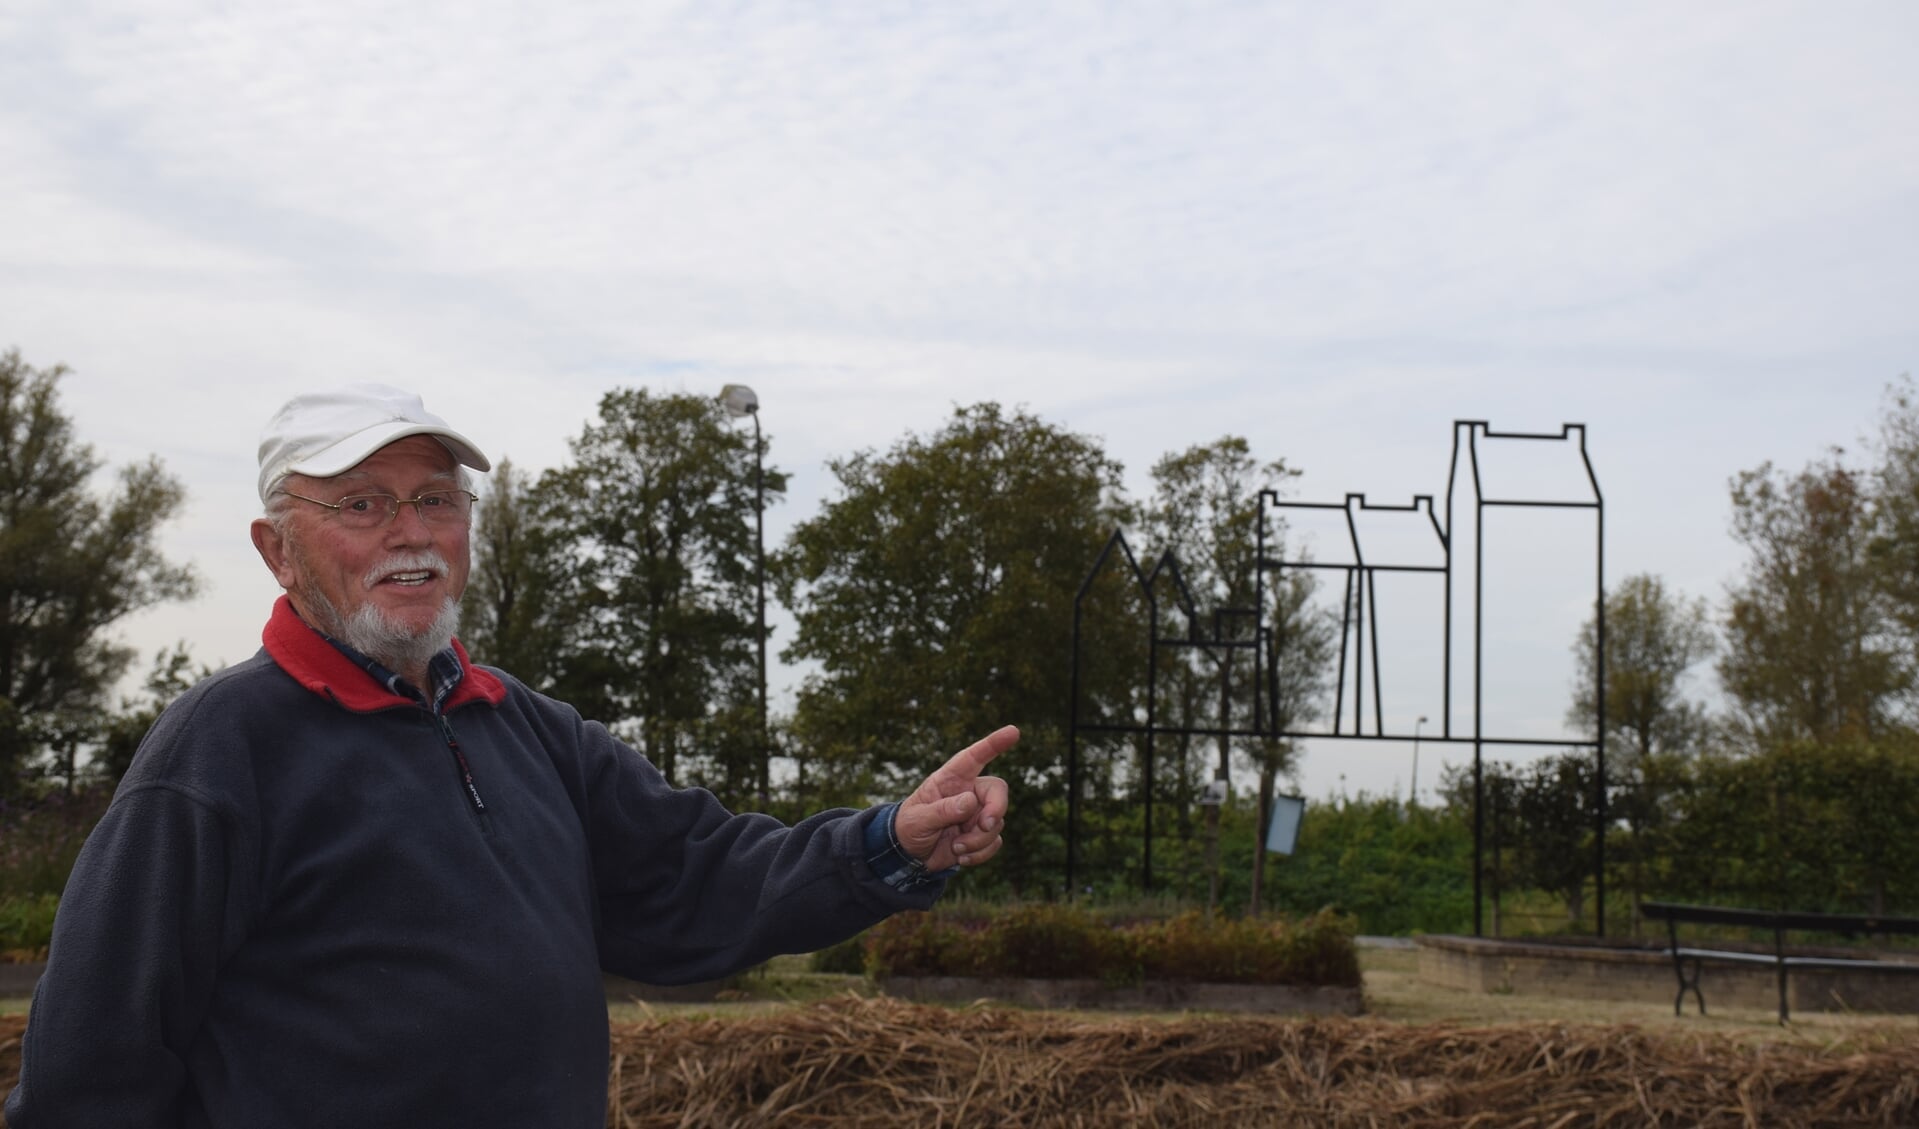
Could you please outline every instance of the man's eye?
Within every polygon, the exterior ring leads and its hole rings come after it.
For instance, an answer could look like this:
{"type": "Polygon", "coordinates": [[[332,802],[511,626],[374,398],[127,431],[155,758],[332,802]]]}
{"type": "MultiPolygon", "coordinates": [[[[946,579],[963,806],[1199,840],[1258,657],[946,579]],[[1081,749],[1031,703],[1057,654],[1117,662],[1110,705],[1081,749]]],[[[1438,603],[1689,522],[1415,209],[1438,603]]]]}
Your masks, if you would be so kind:
{"type": "Polygon", "coordinates": [[[450,498],[445,493],[428,493],[419,496],[419,503],[422,508],[431,509],[444,508],[450,504],[450,498]]]}
{"type": "Polygon", "coordinates": [[[372,511],[376,504],[375,499],[365,496],[358,496],[343,500],[343,507],[347,512],[362,514],[372,511]]]}

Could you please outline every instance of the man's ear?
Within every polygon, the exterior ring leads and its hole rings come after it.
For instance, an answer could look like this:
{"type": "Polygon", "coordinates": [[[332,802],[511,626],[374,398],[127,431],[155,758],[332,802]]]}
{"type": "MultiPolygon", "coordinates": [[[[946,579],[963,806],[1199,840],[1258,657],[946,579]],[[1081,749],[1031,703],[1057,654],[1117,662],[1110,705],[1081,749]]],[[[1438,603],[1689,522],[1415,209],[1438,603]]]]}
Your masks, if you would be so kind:
{"type": "Polygon", "coordinates": [[[250,532],[254,546],[282,588],[292,590],[297,579],[285,538],[270,519],[262,517],[252,521],[250,532]]]}

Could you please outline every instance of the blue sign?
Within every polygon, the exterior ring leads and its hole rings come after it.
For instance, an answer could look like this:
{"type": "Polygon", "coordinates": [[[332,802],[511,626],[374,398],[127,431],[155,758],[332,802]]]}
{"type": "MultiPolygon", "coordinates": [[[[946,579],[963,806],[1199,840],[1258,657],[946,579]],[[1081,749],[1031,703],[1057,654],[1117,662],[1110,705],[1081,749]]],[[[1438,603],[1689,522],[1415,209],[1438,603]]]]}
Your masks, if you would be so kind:
{"type": "Polygon", "coordinates": [[[1286,855],[1294,853],[1305,804],[1303,797],[1286,796],[1275,796],[1266,837],[1266,850],[1286,855]]]}

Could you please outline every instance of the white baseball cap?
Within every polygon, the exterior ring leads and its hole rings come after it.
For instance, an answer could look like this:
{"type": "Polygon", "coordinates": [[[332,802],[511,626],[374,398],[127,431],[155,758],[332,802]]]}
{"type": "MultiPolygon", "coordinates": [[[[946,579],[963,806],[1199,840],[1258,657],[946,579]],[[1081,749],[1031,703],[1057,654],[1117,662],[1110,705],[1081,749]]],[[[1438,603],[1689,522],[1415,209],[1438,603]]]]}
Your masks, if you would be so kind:
{"type": "Polygon", "coordinates": [[[483,472],[491,469],[490,460],[466,437],[451,429],[441,418],[426,411],[420,396],[383,384],[356,384],[332,391],[300,395],[288,401],[267,424],[259,444],[259,494],[264,504],[282,479],[291,473],[326,478],[342,473],[392,442],[414,435],[431,435],[444,445],[461,464],[483,472]]]}

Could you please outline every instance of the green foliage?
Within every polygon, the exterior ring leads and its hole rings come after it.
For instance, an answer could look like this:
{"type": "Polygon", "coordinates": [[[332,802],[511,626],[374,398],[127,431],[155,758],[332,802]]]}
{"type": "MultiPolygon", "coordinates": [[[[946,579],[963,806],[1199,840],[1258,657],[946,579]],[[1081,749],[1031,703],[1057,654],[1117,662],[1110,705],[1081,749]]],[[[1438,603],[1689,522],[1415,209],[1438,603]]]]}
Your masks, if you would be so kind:
{"type": "Polygon", "coordinates": [[[1662,871],[1662,895],[1669,898],[1817,912],[1888,913],[1919,906],[1919,845],[1910,833],[1913,813],[1919,811],[1919,741],[1907,735],[1877,741],[1801,742],[1749,757],[1716,756],[1704,759],[1682,793],[1671,864],[1662,871]]]}
{"type": "MultiPolygon", "coordinates": [[[[1243,437],[1228,436],[1163,458],[1153,467],[1154,493],[1144,512],[1144,530],[1153,543],[1173,556],[1202,617],[1217,609],[1258,609],[1268,629],[1261,686],[1254,686],[1256,665],[1248,654],[1223,648],[1171,648],[1161,652],[1160,691],[1172,725],[1250,730],[1255,726],[1250,703],[1263,694],[1271,715],[1265,723],[1280,731],[1302,729],[1324,712],[1337,640],[1337,618],[1310,602],[1317,583],[1312,572],[1301,568],[1263,577],[1258,567],[1262,535],[1267,559],[1286,558],[1284,522],[1273,522],[1262,512],[1263,493],[1280,491],[1299,473],[1282,460],[1260,465],[1243,437]]],[[[1191,741],[1175,737],[1171,795],[1187,802],[1195,779],[1228,779],[1236,759],[1250,763],[1257,775],[1258,813],[1269,812],[1278,778],[1294,771],[1298,748],[1288,740],[1220,737],[1211,771],[1194,771],[1191,741]]],[[[1212,618],[1208,638],[1218,642],[1251,643],[1253,616],[1212,618]]],[[[1262,852],[1253,856],[1252,909],[1260,908],[1266,860],[1262,852]]],[[[1162,596],[1163,614],[1173,611],[1172,600],[1162,596]]]]}
{"type": "MultiPolygon", "coordinates": [[[[476,543],[482,635],[501,660],[527,661],[530,681],[630,735],[637,746],[678,783],[707,785],[736,809],[755,803],[766,768],[757,710],[759,624],[756,611],[755,456],[752,434],[729,425],[717,400],[620,388],[602,397],[598,417],[571,443],[572,463],[544,474],[533,492],[512,476],[480,510],[476,543]]],[[[785,475],[769,467],[764,475],[767,502],[784,496],[785,475]]]]}
{"type": "Polygon", "coordinates": [[[123,468],[109,496],[95,497],[89,479],[103,465],[89,446],[75,439],[71,420],[61,411],[56,388],[65,368],[33,369],[14,350],[0,355],[0,704],[0,795],[17,795],[25,785],[25,773],[35,756],[52,756],[59,774],[74,779],[79,748],[93,739],[110,688],[131,661],[131,651],[110,642],[105,632],[127,615],[162,602],[190,597],[198,585],[191,570],[165,560],[158,547],[158,530],[184,506],[184,489],[153,460],[123,468]]]}
{"type": "Polygon", "coordinates": [[[1876,516],[1868,476],[1841,464],[1835,457],[1789,476],[1767,464],[1739,475],[1733,483],[1733,534],[1751,552],[1742,580],[1731,588],[1726,623],[1727,647],[1717,667],[1723,687],[1738,706],[1732,720],[1750,748],[1795,741],[1884,735],[1910,699],[1917,677],[1910,637],[1901,637],[1888,607],[1873,556],[1876,516]]]}
{"type": "MultiPolygon", "coordinates": [[[[1566,909],[1566,928],[1579,932],[1597,856],[1595,843],[1597,791],[1596,765],[1590,752],[1570,752],[1543,757],[1523,766],[1488,760],[1481,769],[1485,804],[1483,873],[1491,898],[1499,899],[1515,888],[1544,890],[1559,896],[1566,909]]],[[[1442,774],[1440,790],[1471,832],[1474,804],[1471,768],[1461,765],[1442,774]]]]}
{"type": "Polygon", "coordinates": [[[1327,908],[1295,921],[1257,917],[1209,920],[1196,910],[1129,931],[1143,978],[1231,983],[1359,986],[1360,974],[1354,942],[1355,920],[1327,908]]]}
{"type": "Polygon", "coordinates": [[[865,945],[862,937],[854,937],[810,954],[807,960],[807,966],[811,972],[852,975],[861,975],[865,970],[865,945]]]}
{"type": "Polygon", "coordinates": [[[978,946],[966,962],[976,969],[975,975],[1047,978],[1097,977],[1116,967],[1124,967],[1130,960],[1124,933],[1107,927],[1091,913],[1072,904],[1050,903],[1013,904],[995,915],[982,931],[967,935],[978,946]]]}
{"type": "MultiPolygon", "coordinates": [[[[1471,821],[1462,809],[1410,806],[1390,798],[1362,797],[1307,804],[1295,854],[1268,859],[1267,903],[1279,910],[1297,914],[1328,906],[1354,918],[1367,934],[1406,935],[1417,932],[1458,932],[1471,930],[1471,821]]],[[[1247,849],[1252,848],[1248,827],[1247,849]]]]}
{"type": "MultiPolygon", "coordinates": [[[[1395,935],[1470,930],[1472,918],[1472,834],[1469,807],[1408,806],[1394,799],[1363,796],[1307,803],[1296,852],[1290,856],[1269,855],[1263,907],[1297,916],[1330,906],[1356,919],[1362,933],[1395,935]]],[[[1157,916],[1207,904],[1209,891],[1205,828],[1193,824],[1182,835],[1173,813],[1163,814],[1154,840],[1154,897],[1144,899],[1139,891],[1143,825],[1139,805],[1117,800],[1102,810],[1081,845],[1083,888],[1076,892],[1103,907],[1144,906],[1133,916],[1157,916]]],[[[1229,916],[1249,913],[1254,855],[1262,848],[1253,804],[1239,798],[1221,806],[1217,907],[1229,916]]]]}
{"type": "Polygon", "coordinates": [[[1359,979],[1352,918],[1326,910],[1295,921],[1268,918],[1208,919],[1196,911],[1158,920],[1135,921],[1071,904],[1012,904],[982,919],[975,914],[901,914],[867,932],[867,971],[874,976],[973,976],[1043,978],[1090,978],[1129,983],[1152,979],[1214,982],[1357,986],[1359,979]]]}
{"type": "Polygon", "coordinates": [[[1867,547],[1867,564],[1876,588],[1885,601],[1884,610],[1907,640],[1919,639],[1919,396],[1909,375],[1887,388],[1878,441],[1871,446],[1878,456],[1871,476],[1873,484],[1871,537],[1867,547]]]}
{"type": "Polygon", "coordinates": [[[0,897],[0,959],[44,960],[50,944],[55,916],[60,900],[59,894],[44,893],[0,897]]]}
{"type": "Polygon", "coordinates": [[[100,778],[110,784],[116,784],[128,769],[140,743],[166,706],[200,679],[214,672],[206,664],[193,664],[187,644],[180,642],[157,653],[144,685],[144,697],[123,700],[120,710],[107,718],[99,737],[99,745],[94,752],[93,766],[100,778]]]}
{"type": "Polygon", "coordinates": [[[502,458],[492,471],[485,495],[476,503],[471,534],[472,563],[467,591],[463,600],[462,641],[474,659],[498,666],[536,687],[550,687],[559,674],[569,625],[579,609],[561,597],[567,551],[552,519],[557,515],[510,459],[502,458]]]}
{"type": "Polygon", "coordinates": [[[967,929],[951,918],[936,912],[921,913],[912,912],[898,914],[873,927],[864,935],[865,957],[863,966],[868,976],[979,975],[978,945],[970,941],[967,929]]]}
{"type": "MultiPolygon", "coordinates": [[[[947,426],[930,436],[908,435],[886,453],[866,452],[830,463],[841,494],[793,529],[773,571],[780,594],[797,619],[797,635],[782,657],[819,665],[800,690],[790,733],[807,758],[809,779],[831,787],[866,781],[881,795],[899,795],[948,754],[1009,721],[1021,725],[1022,745],[994,770],[1010,781],[1014,810],[1033,811],[1062,788],[1072,682],[1071,633],[1077,584],[1124,513],[1117,502],[1119,469],[1093,441],[990,403],[958,409],[947,426]]],[[[1006,849],[980,880],[1027,888],[1047,886],[1059,865],[1032,819],[1009,820],[1006,849]]],[[[1111,643],[1102,635],[1088,646],[1118,678],[1117,662],[1138,634],[1121,610],[1111,643]]],[[[1117,617],[1095,613],[1090,629],[1102,632],[1117,617]]]]}
{"type": "Polygon", "coordinates": [[[1522,831],[1515,852],[1524,884],[1560,894],[1565,900],[1569,926],[1577,932],[1583,919],[1586,888],[1596,862],[1595,836],[1597,825],[1598,782],[1596,760],[1590,754],[1575,752],[1549,756],[1535,761],[1520,772],[1516,796],[1518,821],[1522,831]]]}
{"type": "Polygon", "coordinates": [[[111,798],[111,789],[97,785],[72,791],[50,790],[35,798],[19,799],[0,806],[0,899],[61,893],[84,841],[105,810],[111,798]]]}
{"type": "MultiPolygon", "coordinates": [[[[1697,751],[1706,733],[1705,709],[1682,695],[1687,672],[1713,654],[1715,644],[1704,602],[1671,592],[1657,575],[1638,574],[1625,578],[1607,595],[1605,607],[1605,703],[1608,755],[1616,769],[1635,773],[1641,763],[1660,756],[1687,755],[1697,751]]],[[[1573,647],[1577,672],[1568,723],[1590,737],[1596,729],[1598,621],[1590,618],[1583,626],[1573,647]]]]}

